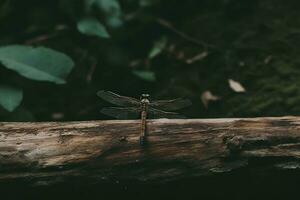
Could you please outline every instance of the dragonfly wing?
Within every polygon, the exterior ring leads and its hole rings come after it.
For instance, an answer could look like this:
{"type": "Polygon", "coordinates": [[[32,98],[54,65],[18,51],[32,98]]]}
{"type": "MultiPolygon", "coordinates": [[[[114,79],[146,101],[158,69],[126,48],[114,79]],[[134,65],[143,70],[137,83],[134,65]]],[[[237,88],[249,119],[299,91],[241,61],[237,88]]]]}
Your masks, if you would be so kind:
{"type": "Polygon", "coordinates": [[[130,107],[138,106],[140,105],[140,101],[134,98],[123,96],[119,95],[109,91],[104,91],[102,90],[97,92],[97,95],[104,100],[115,105],[121,106],[125,106],[130,107]]]}
{"type": "Polygon", "coordinates": [[[153,108],[149,108],[148,113],[149,118],[163,118],[178,119],[182,119],[186,118],[186,117],[177,113],[173,112],[167,112],[160,110],[158,110],[153,108]]]}
{"type": "Polygon", "coordinates": [[[135,119],[139,118],[140,113],[138,109],[136,108],[130,108],[112,107],[106,107],[101,110],[101,114],[102,113],[109,116],[119,119],[135,119]]]}
{"type": "Polygon", "coordinates": [[[190,100],[186,99],[178,98],[179,99],[165,100],[159,100],[151,102],[150,101],[150,106],[154,107],[155,108],[168,111],[172,111],[179,110],[183,108],[191,105],[192,104],[190,100]]]}

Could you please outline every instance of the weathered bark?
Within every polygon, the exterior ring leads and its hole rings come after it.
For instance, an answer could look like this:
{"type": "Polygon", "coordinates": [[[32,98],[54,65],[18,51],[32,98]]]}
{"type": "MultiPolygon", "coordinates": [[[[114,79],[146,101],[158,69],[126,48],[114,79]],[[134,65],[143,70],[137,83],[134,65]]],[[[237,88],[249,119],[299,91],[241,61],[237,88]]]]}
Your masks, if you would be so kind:
{"type": "Polygon", "coordinates": [[[148,121],[147,146],[139,146],[140,120],[75,122],[23,123],[0,123],[0,182],[9,181],[27,180],[36,183],[48,184],[53,182],[80,179],[87,179],[97,181],[121,179],[159,182],[218,173],[227,172],[244,167],[251,167],[262,170],[272,169],[298,169],[300,165],[300,117],[283,117],[277,118],[227,119],[204,119],[174,120],[160,119],[148,121]],[[250,164],[255,160],[255,165],[250,164]]]}

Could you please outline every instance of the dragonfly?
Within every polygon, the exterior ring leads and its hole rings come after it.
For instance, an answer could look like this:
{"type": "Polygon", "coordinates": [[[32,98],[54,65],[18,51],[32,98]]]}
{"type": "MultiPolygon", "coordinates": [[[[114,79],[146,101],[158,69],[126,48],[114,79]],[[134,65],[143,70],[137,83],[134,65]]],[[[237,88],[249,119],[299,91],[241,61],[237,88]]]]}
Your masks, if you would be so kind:
{"type": "Polygon", "coordinates": [[[141,119],[140,140],[140,144],[144,145],[146,141],[147,123],[147,118],[169,118],[174,119],[185,118],[184,116],[172,111],[180,110],[191,105],[191,101],[187,99],[180,98],[168,100],[159,100],[151,101],[149,94],[142,94],[139,99],[134,98],[120,95],[112,92],[102,90],[97,92],[97,96],[108,102],[119,107],[106,107],[101,110],[101,113],[119,119],[141,119]]]}

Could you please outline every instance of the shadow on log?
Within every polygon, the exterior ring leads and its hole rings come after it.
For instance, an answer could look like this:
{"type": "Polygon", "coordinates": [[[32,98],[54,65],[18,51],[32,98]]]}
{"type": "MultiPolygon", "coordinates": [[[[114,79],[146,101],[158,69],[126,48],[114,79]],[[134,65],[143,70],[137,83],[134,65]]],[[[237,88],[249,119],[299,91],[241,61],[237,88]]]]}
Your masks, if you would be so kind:
{"type": "Polygon", "coordinates": [[[159,183],[177,180],[202,177],[208,175],[232,172],[243,168],[267,171],[273,169],[283,170],[288,169],[295,170],[300,167],[300,117],[281,117],[277,118],[221,119],[187,119],[170,120],[166,119],[148,120],[148,127],[147,146],[139,146],[139,132],[140,120],[73,122],[13,123],[0,123],[0,182],[26,182],[37,185],[45,185],[77,180],[94,183],[121,180],[141,181],[147,183],[159,183]]]}

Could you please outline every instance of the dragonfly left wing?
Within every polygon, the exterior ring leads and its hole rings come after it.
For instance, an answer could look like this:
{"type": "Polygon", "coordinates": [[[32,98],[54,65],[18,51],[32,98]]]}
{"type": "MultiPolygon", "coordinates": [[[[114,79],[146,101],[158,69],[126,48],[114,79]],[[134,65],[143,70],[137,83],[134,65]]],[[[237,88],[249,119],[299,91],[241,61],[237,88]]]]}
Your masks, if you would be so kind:
{"type": "Polygon", "coordinates": [[[102,113],[109,116],[119,119],[136,119],[140,117],[140,113],[138,109],[136,108],[131,108],[113,107],[106,107],[101,110],[101,114],[102,113]]]}
{"type": "Polygon", "coordinates": [[[97,92],[97,95],[104,100],[115,105],[122,106],[131,107],[135,107],[140,105],[140,101],[134,98],[123,96],[117,94],[109,91],[106,91],[102,90],[97,92]]]}
{"type": "Polygon", "coordinates": [[[150,106],[156,108],[160,110],[173,111],[182,109],[182,108],[190,106],[192,104],[190,100],[186,99],[178,98],[177,99],[167,100],[159,100],[151,102],[150,101],[150,106]]]}

